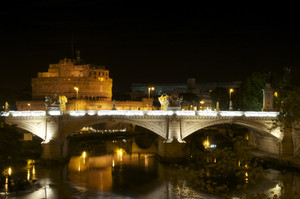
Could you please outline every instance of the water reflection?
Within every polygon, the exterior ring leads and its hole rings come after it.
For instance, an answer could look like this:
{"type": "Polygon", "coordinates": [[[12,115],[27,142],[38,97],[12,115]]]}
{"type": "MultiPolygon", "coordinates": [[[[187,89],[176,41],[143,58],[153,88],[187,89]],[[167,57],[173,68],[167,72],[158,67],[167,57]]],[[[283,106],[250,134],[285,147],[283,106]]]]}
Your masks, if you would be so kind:
{"type": "MultiPolygon", "coordinates": [[[[72,157],[67,165],[45,167],[39,166],[29,163],[24,170],[20,169],[11,168],[11,176],[23,177],[29,181],[34,182],[36,181],[35,186],[25,192],[12,193],[8,193],[9,174],[3,183],[3,191],[0,196],[0,198],[23,198],[27,199],[36,198],[113,198],[187,198],[194,196],[200,198],[219,198],[216,196],[212,196],[192,190],[184,179],[179,179],[177,184],[172,183],[172,177],[169,171],[175,168],[170,165],[162,165],[150,154],[128,154],[123,150],[116,150],[114,154],[108,154],[100,156],[90,156],[87,152],[79,156],[72,157]]],[[[249,190],[256,192],[263,193],[268,197],[273,198],[274,196],[288,198],[287,192],[295,194],[295,191],[299,190],[300,184],[300,175],[297,173],[287,172],[283,176],[281,172],[274,170],[268,170],[265,175],[257,179],[257,183],[249,183],[249,190]]],[[[248,180],[249,171],[245,170],[245,181],[248,180]]],[[[209,168],[206,172],[208,178],[211,174],[209,168]]],[[[246,168],[249,166],[238,163],[241,166],[246,168]]],[[[216,160],[212,159],[210,161],[214,162],[216,160]]]]}
{"type": "Polygon", "coordinates": [[[124,150],[120,148],[114,154],[110,154],[99,156],[91,157],[87,156],[89,155],[83,156],[72,157],[69,162],[68,167],[68,179],[73,183],[80,188],[84,188],[101,191],[108,192],[115,190],[124,191],[124,187],[126,183],[130,179],[132,184],[136,183],[140,185],[147,182],[152,175],[149,175],[149,172],[152,173],[155,171],[154,162],[155,162],[154,155],[146,154],[127,154],[124,150]],[[134,174],[133,170],[134,171],[142,175],[134,174]]]}
{"type": "Polygon", "coordinates": [[[35,181],[36,179],[36,172],[35,165],[35,161],[31,159],[27,160],[27,180],[30,181],[35,181]]]}

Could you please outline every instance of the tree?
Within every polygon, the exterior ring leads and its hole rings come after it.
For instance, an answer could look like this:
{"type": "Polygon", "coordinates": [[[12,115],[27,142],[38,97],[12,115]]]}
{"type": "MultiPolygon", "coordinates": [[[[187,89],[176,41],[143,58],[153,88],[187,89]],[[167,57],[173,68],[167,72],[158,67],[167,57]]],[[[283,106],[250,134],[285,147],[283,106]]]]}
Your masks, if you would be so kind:
{"type": "Polygon", "coordinates": [[[17,158],[18,154],[20,153],[21,145],[20,141],[18,140],[22,137],[21,136],[18,132],[15,126],[13,126],[5,124],[3,120],[1,118],[0,122],[1,126],[0,127],[0,165],[3,166],[8,166],[9,162],[9,160],[13,160],[12,161],[17,158]]]}
{"type": "MultiPolygon", "coordinates": [[[[300,122],[300,69],[297,67],[285,67],[284,70],[282,78],[279,82],[278,86],[276,87],[277,95],[274,99],[274,108],[281,113],[279,115],[277,120],[287,128],[291,128],[296,122],[300,122]]],[[[278,126],[278,121],[277,123],[278,126]]]]}
{"type": "Polygon", "coordinates": [[[197,107],[199,105],[200,99],[196,94],[192,93],[182,93],[178,95],[180,96],[178,97],[182,97],[183,99],[182,103],[181,104],[182,108],[189,109],[190,109],[192,105],[192,107],[197,107]]]}
{"type": "Polygon", "coordinates": [[[266,78],[266,74],[260,73],[253,73],[243,81],[240,87],[241,108],[243,110],[259,111],[262,110],[263,106],[263,95],[262,90],[265,86],[266,82],[265,80],[266,78]]]}
{"type": "Polygon", "coordinates": [[[219,106],[220,110],[228,110],[229,106],[229,90],[225,88],[219,87],[217,87],[214,91],[210,93],[211,98],[214,104],[216,104],[216,102],[219,102],[219,106]]]}

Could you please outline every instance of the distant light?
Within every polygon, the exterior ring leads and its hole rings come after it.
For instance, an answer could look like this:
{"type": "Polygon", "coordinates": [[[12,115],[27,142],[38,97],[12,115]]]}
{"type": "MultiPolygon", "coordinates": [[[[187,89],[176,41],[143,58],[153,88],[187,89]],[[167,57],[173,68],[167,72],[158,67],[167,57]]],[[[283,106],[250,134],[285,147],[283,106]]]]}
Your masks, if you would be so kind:
{"type": "Polygon", "coordinates": [[[130,110],[132,111],[128,110],[102,110],[97,112],[98,116],[114,116],[112,115],[121,116],[143,116],[144,114],[144,112],[139,110],[130,110]]]}
{"type": "Polygon", "coordinates": [[[47,112],[49,115],[56,116],[61,115],[61,112],[59,111],[49,111],[47,112]]]}
{"type": "Polygon", "coordinates": [[[247,117],[277,117],[279,113],[277,112],[269,112],[253,111],[247,111],[243,113],[245,114],[244,115],[247,117]]]}
{"type": "Polygon", "coordinates": [[[14,117],[18,117],[22,116],[20,117],[29,116],[45,116],[46,114],[46,112],[44,111],[10,111],[8,112],[7,112],[3,115],[5,116],[9,116],[10,114],[14,117]]]}
{"type": "Polygon", "coordinates": [[[89,110],[88,109],[87,114],[91,116],[93,115],[96,115],[97,113],[97,111],[93,110],[89,110]]]}
{"type": "Polygon", "coordinates": [[[86,158],[86,151],[83,151],[82,156],[84,158],[86,158]]]}
{"type": "Polygon", "coordinates": [[[175,114],[179,116],[194,116],[195,115],[195,111],[176,111],[175,114]]]}
{"type": "Polygon", "coordinates": [[[198,110],[197,115],[202,116],[210,116],[215,117],[219,114],[218,113],[217,111],[199,111],[198,110]]]}
{"type": "Polygon", "coordinates": [[[231,116],[229,117],[236,116],[242,116],[243,114],[243,112],[239,111],[220,111],[219,115],[220,114],[222,116],[231,116]]]}
{"type": "Polygon", "coordinates": [[[12,170],[10,166],[8,169],[8,175],[11,176],[12,172],[12,170]]]}
{"type": "Polygon", "coordinates": [[[82,116],[86,115],[86,111],[71,111],[68,113],[72,116],[82,116]]]}
{"type": "Polygon", "coordinates": [[[146,113],[147,115],[156,116],[162,116],[173,115],[174,113],[174,111],[168,111],[158,110],[154,110],[152,111],[147,111],[146,113]]]}

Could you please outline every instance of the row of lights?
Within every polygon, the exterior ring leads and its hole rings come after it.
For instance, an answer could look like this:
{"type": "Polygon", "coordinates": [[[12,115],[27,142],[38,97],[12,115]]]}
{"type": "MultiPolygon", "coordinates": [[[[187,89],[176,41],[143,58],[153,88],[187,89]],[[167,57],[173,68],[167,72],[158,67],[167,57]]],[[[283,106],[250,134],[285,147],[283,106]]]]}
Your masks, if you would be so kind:
{"type": "MultiPolygon", "coordinates": [[[[230,111],[233,110],[232,103],[231,94],[235,91],[233,90],[235,89],[231,88],[229,90],[229,109],[230,111]]],[[[154,91],[155,89],[155,87],[148,87],[148,100],[150,97],[151,91],[154,91]]],[[[76,98],[78,101],[78,95],[79,89],[78,87],[74,87],[74,89],[76,92],[76,98]]],[[[200,103],[200,107],[201,109],[204,104],[205,103],[204,100],[201,100],[200,103]]],[[[8,103],[6,101],[5,106],[5,111],[9,109],[7,108],[6,107],[8,107],[8,103]]],[[[31,104],[29,103],[26,105],[28,106],[30,110],[31,108],[31,104]]],[[[276,97],[278,97],[278,92],[275,92],[274,95],[276,97]]],[[[77,106],[76,110],[78,110],[78,103],[77,106]]],[[[74,109],[75,111],[75,107],[74,105],[74,109]]],[[[217,110],[219,109],[217,106],[217,110]]],[[[209,91],[212,92],[212,90],[209,91]]],[[[218,105],[218,102],[217,103],[218,105]]]]}
{"type": "MultiPolygon", "coordinates": [[[[229,109],[230,111],[233,110],[232,103],[231,95],[234,91],[233,87],[232,89],[231,87],[229,90],[229,109]]],[[[148,100],[150,97],[151,91],[154,91],[155,89],[155,87],[148,87],[148,100]]],[[[201,100],[200,103],[200,108],[202,109],[203,106],[205,102],[203,101],[205,100],[201,100]]],[[[208,91],[211,93],[212,91],[213,90],[208,91]]]]}
{"type": "MultiPolygon", "coordinates": [[[[243,116],[248,117],[277,117],[279,112],[266,112],[248,111],[242,112],[244,111],[189,111],[191,110],[183,111],[176,111],[168,110],[170,111],[155,110],[151,111],[133,110],[101,110],[99,111],[95,110],[93,111],[71,111],[67,113],[72,116],[83,116],[87,115],[94,116],[92,115],[105,116],[142,116],[146,115],[153,116],[169,116],[173,115],[182,116],[208,116],[215,117],[219,116],[232,117],[239,117],[243,116]]],[[[46,112],[47,111],[11,111],[7,112],[2,112],[1,115],[7,117],[11,116],[15,117],[34,116],[46,116],[46,112]]],[[[62,114],[61,111],[48,111],[47,113],[53,116],[62,114]]]]}

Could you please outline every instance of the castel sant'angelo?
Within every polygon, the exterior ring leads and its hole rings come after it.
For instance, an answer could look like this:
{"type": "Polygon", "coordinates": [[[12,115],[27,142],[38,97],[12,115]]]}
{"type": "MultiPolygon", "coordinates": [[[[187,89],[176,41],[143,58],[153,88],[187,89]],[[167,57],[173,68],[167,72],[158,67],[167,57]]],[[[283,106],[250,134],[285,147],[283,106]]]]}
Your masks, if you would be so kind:
{"type": "Polygon", "coordinates": [[[143,110],[152,109],[153,99],[149,99],[145,98],[141,101],[116,101],[112,100],[112,92],[113,80],[109,76],[109,71],[103,66],[87,64],[83,63],[83,62],[78,55],[76,59],[71,59],[65,58],[56,64],[50,64],[47,72],[38,72],[37,78],[32,78],[31,82],[32,90],[32,101],[17,101],[17,108],[19,111],[34,110],[45,110],[45,96],[52,96],[56,95],[60,97],[64,97],[66,105],[66,110],[109,110],[113,109],[122,110],[143,110]]]}

